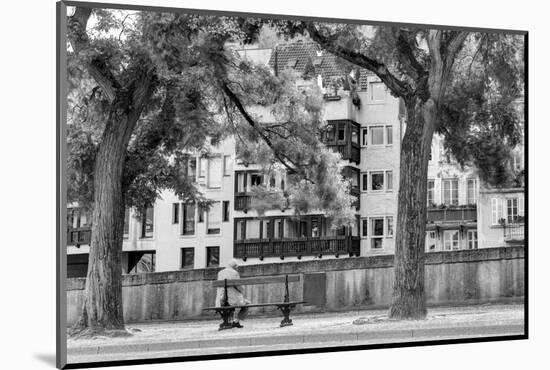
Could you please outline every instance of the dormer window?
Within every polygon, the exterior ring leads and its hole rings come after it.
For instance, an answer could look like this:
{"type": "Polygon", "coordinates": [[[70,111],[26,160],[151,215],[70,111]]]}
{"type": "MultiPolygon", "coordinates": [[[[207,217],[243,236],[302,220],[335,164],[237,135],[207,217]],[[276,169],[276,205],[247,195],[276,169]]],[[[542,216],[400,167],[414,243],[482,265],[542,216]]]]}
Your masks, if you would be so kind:
{"type": "Polygon", "coordinates": [[[295,68],[298,61],[296,58],[293,58],[288,60],[286,66],[290,68],[295,68]]]}

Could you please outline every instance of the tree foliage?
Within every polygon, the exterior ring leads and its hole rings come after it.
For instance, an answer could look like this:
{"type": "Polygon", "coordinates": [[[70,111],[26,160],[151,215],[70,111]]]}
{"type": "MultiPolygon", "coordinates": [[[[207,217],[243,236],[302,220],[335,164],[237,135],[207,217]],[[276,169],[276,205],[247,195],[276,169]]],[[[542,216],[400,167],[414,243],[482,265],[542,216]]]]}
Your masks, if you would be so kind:
{"type": "Polygon", "coordinates": [[[96,9],[93,14],[94,23],[87,29],[90,45],[85,52],[69,52],[69,115],[68,138],[69,199],[90,206],[93,198],[93,172],[95,159],[111,102],[109,97],[85,67],[90,62],[107,67],[117,84],[123,86],[136,78],[134,64],[147,65],[155,72],[155,90],[134,131],[126,152],[123,182],[126,205],[140,209],[152,204],[164,189],[172,189],[181,199],[207,202],[197,186],[189,180],[184,170],[189,151],[207,155],[217,144],[232,134],[238,139],[238,154],[241,160],[271,167],[280,163],[289,173],[286,197],[292,208],[303,179],[313,191],[322,193],[322,200],[312,199],[306,207],[301,201],[301,210],[319,208],[342,211],[334,217],[341,222],[351,221],[344,210],[352,202],[342,177],[326,176],[337,168],[337,156],[325,150],[318,134],[324,125],[322,114],[323,105],[320,92],[314,89],[300,90],[295,85],[296,76],[290,73],[275,76],[265,67],[254,65],[242,59],[226,46],[228,42],[249,42],[258,36],[261,26],[257,19],[145,12],[121,12],[96,9]],[[322,158],[330,158],[331,168],[322,163],[322,158]],[[262,115],[270,118],[269,122],[263,120],[262,115]]]}

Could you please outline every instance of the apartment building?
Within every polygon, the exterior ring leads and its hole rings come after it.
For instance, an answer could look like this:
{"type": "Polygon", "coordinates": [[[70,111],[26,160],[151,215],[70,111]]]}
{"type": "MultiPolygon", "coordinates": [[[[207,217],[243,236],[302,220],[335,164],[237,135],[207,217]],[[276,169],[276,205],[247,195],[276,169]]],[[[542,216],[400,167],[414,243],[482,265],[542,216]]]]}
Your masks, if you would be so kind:
{"type": "MultiPolygon", "coordinates": [[[[254,209],[251,188],[260,184],[285,191],[286,184],[285,171],[267,173],[257,165],[240,163],[236,157],[236,141],[232,138],[227,139],[208,156],[192,155],[188,169],[189,175],[194,177],[207,198],[214,200],[213,206],[207,211],[199,209],[195,204],[182,203],[172,192],[165,191],[155,205],[137,218],[132,210],[127,210],[123,251],[123,273],[133,273],[223,266],[230,258],[238,258],[241,264],[256,264],[331,258],[350,258],[394,252],[401,139],[406,125],[403,103],[391,95],[383,83],[372,73],[362,70],[350,81],[334,56],[322,51],[316,44],[301,42],[277,46],[274,50],[258,49],[237,50],[240,56],[268,66],[276,73],[290,67],[306,78],[298,80],[298,85],[319,84],[324,90],[326,129],[321,135],[326,146],[341,154],[344,176],[351,179],[351,193],[357,197],[356,207],[357,223],[352,227],[332,229],[321,211],[313,211],[298,218],[292,210],[284,207],[267,211],[260,217],[254,209]],[[348,83],[333,84],[337,78],[348,83]]],[[[480,234],[480,224],[485,228],[487,215],[485,194],[480,196],[480,182],[473,169],[462,169],[445,155],[442,138],[434,136],[428,171],[428,207],[426,241],[426,252],[479,248],[496,245],[490,232],[480,234]],[[480,197],[484,206],[479,207],[480,197]]],[[[90,225],[76,208],[69,208],[68,252],[69,276],[84,276],[86,270],[90,225]]],[[[267,112],[257,111],[257,115],[266,120],[272,119],[267,112]]],[[[494,232],[495,224],[488,226],[494,232]]]]}

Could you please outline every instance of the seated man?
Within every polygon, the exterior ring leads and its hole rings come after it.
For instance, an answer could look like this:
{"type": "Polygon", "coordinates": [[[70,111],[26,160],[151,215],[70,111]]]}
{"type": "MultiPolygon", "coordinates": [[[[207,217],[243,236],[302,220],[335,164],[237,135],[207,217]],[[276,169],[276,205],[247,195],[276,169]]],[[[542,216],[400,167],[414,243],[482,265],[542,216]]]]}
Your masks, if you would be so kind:
{"type": "MultiPolygon", "coordinates": [[[[228,303],[232,306],[238,306],[250,304],[250,301],[245,298],[243,294],[244,290],[239,286],[227,287],[228,303]]],[[[233,259],[228,262],[227,267],[222,270],[218,273],[217,279],[222,280],[226,279],[229,280],[240,279],[240,276],[236,269],[238,265],[237,260],[233,259]]],[[[240,320],[244,320],[248,311],[248,307],[242,307],[238,313],[237,317],[233,319],[232,327],[240,328],[244,327],[240,324],[240,320]]],[[[216,306],[221,306],[224,299],[224,287],[219,287],[217,293],[217,299],[216,306]]]]}

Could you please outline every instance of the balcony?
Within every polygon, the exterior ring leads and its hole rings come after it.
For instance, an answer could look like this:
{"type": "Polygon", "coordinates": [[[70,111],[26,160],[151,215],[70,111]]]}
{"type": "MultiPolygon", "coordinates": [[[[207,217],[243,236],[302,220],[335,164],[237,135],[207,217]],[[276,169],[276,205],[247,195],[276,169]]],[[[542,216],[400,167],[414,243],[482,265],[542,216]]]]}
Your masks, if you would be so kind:
{"type": "Polygon", "coordinates": [[[302,256],[335,255],[352,255],[359,256],[360,252],[360,238],[352,236],[328,236],[330,237],[306,238],[278,239],[242,240],[234,242],[234,257],[239,258],[252,258],[302,256]]]}
{"type": "Polygon", "coordinates": [[[507,242],[523,241],[524,239],[524,224],[522,223],[514,223],[510,224],[504,224],[503,229],[504,227],[504,240],[507,242]]]}
{"type": "Polygon", "coordinates": [[[348,160],[357,164],[360,164],[360,152],[359,137],[360,125],[352,120],[346,119],[339,120],[329,120],[327,126],[326,130],[323,135],[323,141],[326,146],[332,150],[339,153],[343,160],[348,160]]]}
{"type": "Polygon", "coordinates": [[[447,208],[441,209],[433,208],[429,208],[427,212],[427,219],[428,223],[435,223],[450,222],[473,221],[477,221],[477,207],[465,207],[463,208],[447,208]]]}
{"type": "Polygon", "coordinates": [[[242,211],[247,212],[251,207],[251,199],[252,201],[251,195],[248,194],[244,192],[239,192],[241,193],[235,193],[234,204],[234,209],[237,211],[242,211]]]}
{"type": "Polygon", "coordinates": [[[81,245],[89,245],[91,240],[91,227],[87,227],[75,228],[69,228],[67,234],[67,246],[74,245],[78,247],[81,245]]]}

